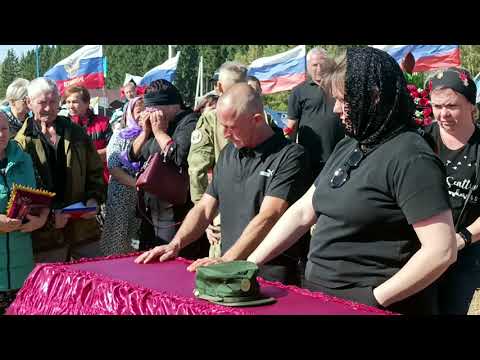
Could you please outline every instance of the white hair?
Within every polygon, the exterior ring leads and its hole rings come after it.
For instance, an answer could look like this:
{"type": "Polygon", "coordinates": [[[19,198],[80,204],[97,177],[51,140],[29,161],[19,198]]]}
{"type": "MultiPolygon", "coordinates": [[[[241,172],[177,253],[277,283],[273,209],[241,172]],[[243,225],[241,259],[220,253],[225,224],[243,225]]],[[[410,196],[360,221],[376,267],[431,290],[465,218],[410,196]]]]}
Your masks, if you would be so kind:
{"type": "Polygon", "coordinates": [[[27,80],[22,78],[17,78],[7,87],[6,94],[6,98],[8,101],[12,101],[23,100],[27,95],[27,86],[31,83],[27,80]]]}
{"type": "Polygon", "coordinates": [[[321,57],[328,57],[328,54],[326,50],[320,47],[315,47],[308,51],[306,58],[307,60],[308,63],[313,55],[316,54],[323,56],[321,57]]]}
{"type": "Polygon", "coordinates": [[[27,88],[29,99],[33,99],[43,94],[48,93],[54,93],[59,98],[59,92],[55,81],[44,77],[40,77],[31,81],[27,88]]]}
{"type": "Polygon", "coordinates": [[[247,82],[247,71],[248,71],[247,67],[242,64],[235,62],[224,62],[219,69],[219,80],[224,87],[238,83],[247,82]]]}

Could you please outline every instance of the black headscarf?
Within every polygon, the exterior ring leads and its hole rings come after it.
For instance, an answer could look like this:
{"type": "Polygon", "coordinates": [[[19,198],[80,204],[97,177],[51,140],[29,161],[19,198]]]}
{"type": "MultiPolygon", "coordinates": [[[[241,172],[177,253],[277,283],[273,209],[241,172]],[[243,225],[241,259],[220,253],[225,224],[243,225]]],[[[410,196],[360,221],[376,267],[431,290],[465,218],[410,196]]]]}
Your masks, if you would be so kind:
{"type": "Polygon", "coordinates": [[[408,91],[406,81],[398,64],[388,53],[372,47],[363,47],[361,48],[348,48],[346,57],[345,101],[348,107],[348,119],[346,127],[347,136],[357,139],[363,150],[369,150],[390,139],[404,131],[418,128],[414,120],[415,105],[408,91]]]}

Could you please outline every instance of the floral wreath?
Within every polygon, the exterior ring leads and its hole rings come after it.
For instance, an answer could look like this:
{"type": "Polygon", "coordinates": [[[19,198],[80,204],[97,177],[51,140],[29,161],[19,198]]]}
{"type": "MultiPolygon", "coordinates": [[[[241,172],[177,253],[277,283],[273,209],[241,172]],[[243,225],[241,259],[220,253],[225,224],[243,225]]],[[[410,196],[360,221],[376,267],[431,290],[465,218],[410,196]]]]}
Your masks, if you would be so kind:
{"type": "Polygon", "coordinates": [[[429,98],[431,89],[431,85],[423,89],[421,88],[417,88],[417,86],[413,84],[408,84],[407,87],[416,107],[415,114],[415,121],[418,125],[422,126],[426,126],[430,125],[433,121],[433,113],[429,98]]]}

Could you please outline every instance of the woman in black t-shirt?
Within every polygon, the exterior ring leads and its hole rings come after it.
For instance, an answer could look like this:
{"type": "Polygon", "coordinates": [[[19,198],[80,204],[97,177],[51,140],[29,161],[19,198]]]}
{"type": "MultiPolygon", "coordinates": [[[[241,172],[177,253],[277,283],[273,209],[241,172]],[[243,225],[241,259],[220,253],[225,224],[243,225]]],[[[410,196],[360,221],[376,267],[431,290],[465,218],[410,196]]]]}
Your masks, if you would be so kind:
{"type": "Polygon", "coordinates": [[[434,116],[437,121],[425,129],[435,138],[439,151],[439,156],[446,168],[446,178],[456,233],[457,245],[459,252],[457,261],[442,277],[439,282],[439,309],[441,314],[467,314],[471,300],[476,288],[480,288],[480,219],[480,191],[479,187],[480,183],[479,163],[480,159],[480,129],[474,122],[478,115],[478,110],[475,105],[477,88],[470,75],[466,70],[455,68],[449,68],[436,71],[428,80],[428,84],[431,89],[431,100],[434,116]]]}
{"type": "Polygon", "coordinates": [[[332,76],[332,93],[336,100],[334,111],[339,114],[347,135],[336,147],[316,181],[306,194],[287,211],[248,260],[262,264],[290,246],[316,222],[316,227],[311,240],[304,285],[309,289],[406,314],[431,314],[436,312],[435,286],[430,286],[456,259],[455,236],[442,164],[418,131],[414,119],[414,105],[408,93],[405,80],[398,64],[385,52],[369,47],[348,49],[345,59],[339,63],[332,76]]]}

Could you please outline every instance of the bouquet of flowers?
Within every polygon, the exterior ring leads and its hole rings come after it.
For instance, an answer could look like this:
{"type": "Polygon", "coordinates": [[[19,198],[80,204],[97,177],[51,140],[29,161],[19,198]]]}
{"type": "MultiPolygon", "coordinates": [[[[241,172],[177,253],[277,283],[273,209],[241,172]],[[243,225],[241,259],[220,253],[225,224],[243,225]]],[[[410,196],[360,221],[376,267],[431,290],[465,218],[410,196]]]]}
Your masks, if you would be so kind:
{"type": "Polygon", "coordinates": [[[417,85],[410,84],[407,87],[414,102],[416,106],[415,116],[415,120],[418,125],[422,126],[426,126],[431,124],[433,120],[433,116],[432,109],[429,98],[429,94],[430,92],[428,88],[423,89],[416,86],[417,85]]]}

